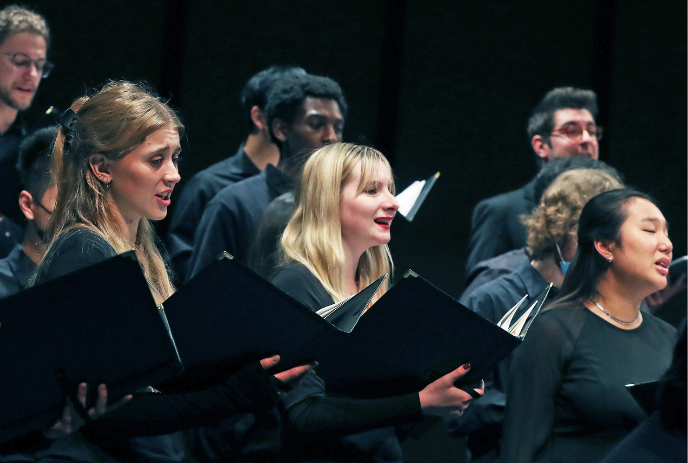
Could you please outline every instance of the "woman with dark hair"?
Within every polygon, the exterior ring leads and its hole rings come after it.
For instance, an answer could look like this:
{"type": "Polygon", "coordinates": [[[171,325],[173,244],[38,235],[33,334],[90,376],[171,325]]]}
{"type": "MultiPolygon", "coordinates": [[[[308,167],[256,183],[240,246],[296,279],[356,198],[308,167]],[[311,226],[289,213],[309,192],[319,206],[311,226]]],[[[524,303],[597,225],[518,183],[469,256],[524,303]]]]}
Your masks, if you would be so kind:
{"type": "MultiPolygon", "coordinates": [[[[586,202],[599,193],[624,187],[614,175],[601,169],[585,169],[568,170],[560,174],[545,191],[538,206],[527,216],[523,216],[522,220],[527,228],[527,246],[525,251],[529,259],[520,265],[512,272],[501,276],[477,288],[460,302],[496,324],[523,296],[529,295],[522,305],[528,308],[550,282],[554,285],[545,304],[554,298],[564,279],[564,275],[577,247],[577,230],[579,217],[586,202]]],[[[485,378],[486,395],[468,410],[464,417],[447,423],[447,428],[455,435],[467,434],[467,447],[471,454],[471,461],[483,463],[499,461],[499,441],[502,436],[508,374],[511,358],[507,357],[492,374],[485,378]]]]}
{"type": "MultiPolygon", "coordinates": [[[[281,237],[282,265],[272,280],[274,284],[314,311],[342,300],[360,291],[393,268],[387,244],[390,238],[390,226],[399,206],[394,195],[394,185],[390,164],[379,151],[363,146],[339,143],[326,146],[314,152],[305,165],[300,185],[296,192],[296,209],[281,237]]],[[[285,461],[319,461],[394,462],[403,460],[394,426],[422,419],[424,414],[445,417],[460,415],[472,400],[468,393],[453,386],[454,382],[468,371],[469,365],[464,365],[416,392],[401,396],[370,400],[326,396],[327,384],[313,372],[300,380],[301,385],[282,400],[289,420],[289,427],[284,439],[285,461]]],[[[386,281],[374,299],[378,299],[387,288],[386,281]]],[[[475,393],[482,394],[482,388],[478,386],[475,393]]]]}
{"type": "Polygon", "coordinates": [[[644,194],[626,189],[617,189],[595,196],[583,208],[578,227],[578,249],[574,260],[564,279],[559,298],[536,318],[522,346],[516,349],[510,371],[502,459],[506,462],[598,462],[646,416],[625,388],[625,384],[646,382],[659,379],[671,362],[675,329],[666,323],[640,310],[642,299],[665,287],[673,249],[665,218],[651,199],[644,194]]]}

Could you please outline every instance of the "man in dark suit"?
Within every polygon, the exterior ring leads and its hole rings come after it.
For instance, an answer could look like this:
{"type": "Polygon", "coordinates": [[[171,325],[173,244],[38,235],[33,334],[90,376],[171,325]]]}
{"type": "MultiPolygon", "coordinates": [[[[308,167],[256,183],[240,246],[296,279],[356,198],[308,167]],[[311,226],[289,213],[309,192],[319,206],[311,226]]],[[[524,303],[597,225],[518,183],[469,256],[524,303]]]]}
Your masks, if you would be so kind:
{"type": "MultiPolygon", "coordinates": [[[[582,155],[597,160],[599,153],[599,141],[602,135],[602,129],[596,125],[595,119],[598,113],[597,100],[595,91],[570,87],[560,87],[549,91],[533,110],[528,123],[528,134],[533,149],[541,167],[554,158],[582,155]]],[[[526,243],[526,230],[520,219],[521,214],[529,214],[539,201],[537,176],[521,188],[486,199],[478,203],[473,211],[469,244],[469,254],[466,265],[466,274],[470,275],[472,268],[482,261],[499,255],[511,250],[522,248],[526,243]]]]}

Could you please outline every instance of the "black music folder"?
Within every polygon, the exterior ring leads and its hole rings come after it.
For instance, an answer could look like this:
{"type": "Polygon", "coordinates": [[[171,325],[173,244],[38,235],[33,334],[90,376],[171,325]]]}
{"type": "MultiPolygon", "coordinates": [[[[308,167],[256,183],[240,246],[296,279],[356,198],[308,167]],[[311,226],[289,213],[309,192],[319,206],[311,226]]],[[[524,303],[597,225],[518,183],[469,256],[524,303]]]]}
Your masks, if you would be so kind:
{"type": "Polygon", "coordinates": [[[661,384],[659,380],[648,382],[624,385],[625,387],[648,416],[655,412],[658,408],[658,395],[661,384]]]}
{"type": "Polygon", "coordinates": [[[531,306],[521,309],[518,303],[497,325],[464,306],[410,270],[405,276],[377,301],[361,319],[353,331],[339,342],[318,367],[318,374],[326,380],[329,388],[340,389],[356,397],[380,397],[417,391],[434,380],[466,363],[471,363],[471,370],[455,384],[459,387],[475,384],[490,372],[521,342],[552,287],[548,285],[535,299],[531,306]]]}
{"type": "Polygon", "coordinates": [[[114,399],[175,375],[181,371],[181,363],[133,251],[55,279],[0,300],[0,372],[0,441],[5,441],[47,426],[61,416],[65,403],[65,394],[76,394],[77,384],[85,380],[93,391],[100,383],[107,383],[109,398],[114,399]]]}
{"type": "Polygon", "coordinates": [[[181,288],[163,304],[164,312],[185,370],[183,375],[155,386],[163,392],[182,392],[198,389],[217,381],[247,364],[278,353],[282,362],[273,370],[277,372],[319,358],[340,335],[353,328],[365,307],[385,279],[386,275],[347,301],[324,309],[330,313],[326,320],[251,270],[227,253],[223,254],[181,288]]]}
{"type": "Polygon", "coordinates": [[[477,382],[520,343],[520,339],[467,308],[411,272],[363,314],[365,308],[385,277],[337,307],[333,314],[324,319],[226,254],[201,272],[164,303],[164,310],[185,369],[184,375],[157,387],[164,391],[181,391],[194,389],[220,378],[248,363],[279,352],[282,359],[279,370],[312,360],[319,360],[318,374],[334,389],[359,397],[379,397],[418,391],[427,383],[467,362],[473,366],[462,384],[477,382]]]}

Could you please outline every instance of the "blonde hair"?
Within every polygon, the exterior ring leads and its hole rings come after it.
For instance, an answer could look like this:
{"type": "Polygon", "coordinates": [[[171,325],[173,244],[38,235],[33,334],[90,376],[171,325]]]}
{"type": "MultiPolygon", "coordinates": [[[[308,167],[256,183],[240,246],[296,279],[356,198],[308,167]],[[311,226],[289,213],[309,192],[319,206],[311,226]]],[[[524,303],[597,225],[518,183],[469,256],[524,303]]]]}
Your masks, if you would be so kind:
{"type": "MultiPolygon", "coordinates": [[[[106,194],[107,186],[98,180],[89,165],[89,157],[96,153],[115,161],[120,160],[145,141],[147,136],[168,125],[174,125],[181,135],[183,131],[183,126],[176,114],[149,89],[143,85],[122,81],[108,83],[94,95],[77,99],[70,107],[77,115],[67,138],[64,126],[59,131],[55,141],[53,151],[56,181],[58,188],[58,198],[48,229],[50,240],[45,259],[39,266],[37,273],[50,262],[50,249],[61,234],[76,227],[87,227],[103,237],[118,254],[132,249],[131,243],[125,238],[127,234],[113,212],[114,205],[106,194]]],[[[139,222],[134,247],[138,259],[156,302],[161,303],[175,291],[169,277],[169,269],[156,246],[153,228],[148,219],[143,218],[139,222]]]]}
{"type": "Polygon", "coordinates": [[[623,184],[619,180],[609,173],[599,169],[572,169],[557,176],[555,180],[544,192],[540,203],[533,211],[531,215],[523,217],[523,222],[527,227],[527,254],[534,259],[541,259],[549,255],[556,254],[556,244],[563,248],[572,232],[576,232],[581,212],[586,203],[593,197],[605,191],[623,188],[623,184]]]}
{"type": "MultiPolygon", "coordinates": [[[[326,146],[314,152],[305,165],[299,187],[296,192],[296,208],[281,238],[282,264],[301,263],[316,277],[335,301],[339,301],[349,296],[344,285],[343,273],[345,262],[340,216],[341,191],[360,161],[361,177],[358,187],[359,195],[368,184],[377,180],[379,162],[383,162],[391,173],[391,168],[386,158],[378,151],[368,147],[344,143],[338,143],[326,146]]],[[[393,262],[387,245],[379,245],[367,249],[359,260],[357,268],[357,284],[359,289],[364,288],[384,274],[393,270],[393,262]]],[[[389,286],[386,281],[375,299],[385,292],[389,286]]]]}

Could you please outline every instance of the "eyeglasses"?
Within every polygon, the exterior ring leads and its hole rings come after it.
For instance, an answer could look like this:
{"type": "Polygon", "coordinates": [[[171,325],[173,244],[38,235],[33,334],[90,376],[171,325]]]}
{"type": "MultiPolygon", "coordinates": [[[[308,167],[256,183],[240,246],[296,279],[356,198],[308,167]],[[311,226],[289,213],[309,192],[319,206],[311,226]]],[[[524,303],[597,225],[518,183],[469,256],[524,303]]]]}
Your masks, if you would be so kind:
{"type": "Polygon", "coordinates": [[[4,52],[3,54],[10,57],[10,61],[15,68],[30,69],[32,65],[34,65],[38,74],[39,73],[43,79],[44,78],[48,77],[54,67],[54,64],[48,61],[42,59],[34,60],[24,53],[18,52],[12,53],[4,52]]]}
{"type": "Polygon", "coordinates": [[[602,139],[603,135],[603,127],[595,126],[584,128],[576,124],[572,124],[553,131],[550,133],[553,135],[562,135],[568,137],[569,139],[576,140],[580,139],[585,131],[592,137],[597,139],[598,141],[602,139]]]}

